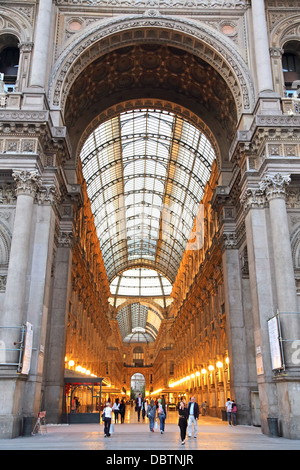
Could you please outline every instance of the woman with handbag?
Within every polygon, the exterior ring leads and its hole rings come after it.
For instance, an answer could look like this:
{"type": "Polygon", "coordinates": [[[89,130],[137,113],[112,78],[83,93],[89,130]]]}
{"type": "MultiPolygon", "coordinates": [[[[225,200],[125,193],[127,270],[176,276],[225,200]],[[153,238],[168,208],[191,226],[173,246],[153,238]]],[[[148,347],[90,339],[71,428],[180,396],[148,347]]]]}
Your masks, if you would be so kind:
{"type": "Polygon", "coordinates": [[[107,402],[103,411],[102,420],[103,418],[104,424],[104,437],[110,437],[110,430],[112,414],[112,410],[111,403],[109,402],[107,402]]]}
{"type": "Polygon", "coordinates": [[[184,401],[181,401],[179,405],[178,412],[179,410],[179,416],[178,425],[180,429],[181,445],[185,444],[186,432],[187,428],[188,416],[188,410],[186,406],[185,405],[184,401]]]}
{"type": "Polygon", "coordinates": [[[156,414],[156,407],[153,399],[151,399],[150,404],[147,408],[147,415],[149,419],[149,423],[150,431],[153,432],[154,432],[154,422],[156,414]]]}

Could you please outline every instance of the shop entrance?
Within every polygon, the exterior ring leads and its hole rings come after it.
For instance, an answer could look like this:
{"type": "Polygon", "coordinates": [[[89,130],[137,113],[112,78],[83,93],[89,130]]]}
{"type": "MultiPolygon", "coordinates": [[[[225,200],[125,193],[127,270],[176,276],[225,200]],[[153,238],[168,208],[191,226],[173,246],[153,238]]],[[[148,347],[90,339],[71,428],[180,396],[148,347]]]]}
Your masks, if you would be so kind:
{"type": "Polygon", "coordinates": [[[102,396],[104,383],[102,385],[103,378],[85,378],[81,380],[78,378],[65,378],[64,383],[63,407],[62,422],[70,424],[91,423],[99,423],[102,406],[102,396]]]}

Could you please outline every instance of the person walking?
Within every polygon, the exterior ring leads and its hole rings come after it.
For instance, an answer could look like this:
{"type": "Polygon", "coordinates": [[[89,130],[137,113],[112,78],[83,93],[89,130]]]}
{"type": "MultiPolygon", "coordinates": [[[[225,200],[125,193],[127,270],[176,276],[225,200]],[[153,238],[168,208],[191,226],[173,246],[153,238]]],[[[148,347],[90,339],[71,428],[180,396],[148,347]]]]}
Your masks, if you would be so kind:
{"type": "Polygon", "coordinates": [[[120,405],[118,397],[115,401],[115,402],[112,409],[113,409],[115,421],[115,423],[119,423],[118,422],[119,411],[120,405]]]}
{"type": "Polygon", "coordinates": [[[163,395],[162,394],[161,403],[162,407],[166,416],[167,416],[167,405],[165,400],[165,396],[163,395]]]}
{"type": "Polygon", "coordinates": [[[147,415],[149,419],[149,423],[150,431],[153,432],[154,432],[154,423],[156,415],[156,408],[155,403],[153,399],[151,399],[150,404],[147,408],[147,415]]]}
{"type": "Polygon", "coordinates": [[[124,422],[126,406],[125,404],[125,400],[126,399],[122,398],[119,409],[119,411],[121,419],[121,424],[125,423],[124,422]]]}
{"type": "Polygon", "coordinates": [[[229,422],[229,426],[231,426],[232,407],[232,403],[234,403],[229,399],[231,398],[227,398],[227,401],[225,405],[227,414],[228,422],[229,422]]]}
{"type": "Polygon", "coordinates": [[[185,444],[186,433],[187,427],[188,414],[188,410],[186,406],[185,405],[184,401],[181,401],[179,405],[179,411],[178,409],[179,414],[179,418],[178,423],[180,430],[181,445],[185,444]]]}
{"type": "Polygon", "coordinates": [[[144,398],[142,402],[142,418],[144,422],[145,417],[147,414],[147,401],[145,397],[144,398]]]}
{"type": "Polygon", "coordinates": [[[165,423],[166,415],[162,405],[162,401],[163,400],[159,399],[158,404],[158,416],[160,423],[160,430],[161,434],[163,434],[165,429],[165,423]]]}
{"type": "Polygon", "coordinates": [[[199,406],[197,402],[195,401],[195,397],[193,396],[190,401],[188,405],[188,437],[192,437],[192,427],[194,424],[194,438],[197,438],[197,421],[199,417],[199,406]]]}
{"type": "Polygon", "coordinates": [[[202,416],[205,416],[207,412],[207,402],[205,401],[203,401],[201,405],[202,412],[202,416]]]}
{"type": "Polygon", "coordinates": [[[233,425],[236,426],[236,421],[237,405],[236,403],[233,399],[232,403],[232,407],[231,411],[232,415],[233,425]]]}
{"type": "Polygon", "coordinates": [[[137,412],[138,417],[138,421],[140,421],[140,416],[142,405],[142,396],[140,392],[139,394],[135,401],[135,409],[137,412]]]}
{"type": "Polygon", "coordinates": [[[110,427],[111,423],[112,411],[111,403],[109,402],[107,402],[103,411],[104,417],[103,416],[104,424],[104,437],[110,437],[110,427]]]}

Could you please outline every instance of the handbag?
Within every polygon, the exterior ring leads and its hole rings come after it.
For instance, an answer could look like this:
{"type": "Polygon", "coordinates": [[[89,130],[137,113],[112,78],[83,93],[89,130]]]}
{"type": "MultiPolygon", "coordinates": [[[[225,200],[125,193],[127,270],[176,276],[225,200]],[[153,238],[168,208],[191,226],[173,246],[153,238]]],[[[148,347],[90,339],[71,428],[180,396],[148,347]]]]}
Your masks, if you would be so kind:
{"type": "Polygon", "coordinates": [[[158,424],[156,420],[155,422],[154,429],[157,430],[158,428],[158,424]]]}
{"type": "Polygon", "coordinates": [[[110,425],[109,433],[112,434],[114,433],[114,425],[112,421],[110,425]]]}
{"type": "Polygon", "coordinates": [[[105,411],[104,410],[101,417],[103,421],[105,418],[105,411]]]}

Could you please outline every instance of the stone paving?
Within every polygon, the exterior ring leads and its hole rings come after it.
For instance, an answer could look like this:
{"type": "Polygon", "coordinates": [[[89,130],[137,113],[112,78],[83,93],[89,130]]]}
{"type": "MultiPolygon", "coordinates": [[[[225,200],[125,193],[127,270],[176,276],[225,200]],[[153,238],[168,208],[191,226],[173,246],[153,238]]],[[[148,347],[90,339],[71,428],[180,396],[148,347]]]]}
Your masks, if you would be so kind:
{"type": "Polygon", "coordinates": [[[150,451],[155,460],[155,453],[159,451],[187,452],[192,452],[202,450],[300,450],[300,440],[290,440],[282,438],[274,438],[262,434],[260,428],[251,426],[241,426],[231,427],[226,423],[217,418],[207,417],[200,417],[198,423],[198,433],[197,438],[187,438],[185,445],[182,445],[179,436],[179,429],[177,425],[177,412],[173,411],[169,413],[166,423],[165,433],[161,434],[159,430],[150,433],[148,422],[137,422],[136,415],[130,408],[126,414],[125,424],[115,424],[115,432],[110,438],[104,438],[103,425],[95,424],[49,425],[44,429],[43,433],[34,436],[18,437],[14,439],[8,439],[0,440],[0,450],[93,450],[110,451],[114,455],[121,455],[129,451],[134,455],[146,455],[150,453],[138,451],[150,451]]]}

